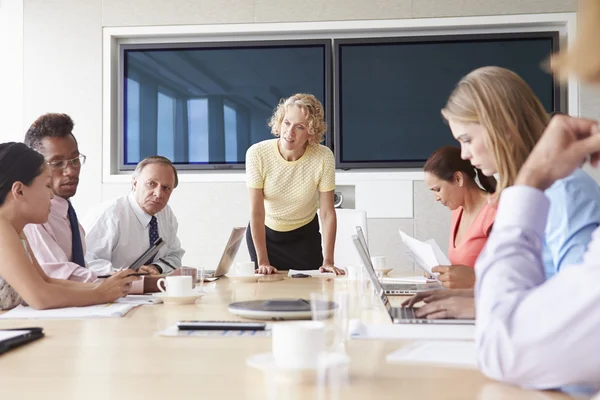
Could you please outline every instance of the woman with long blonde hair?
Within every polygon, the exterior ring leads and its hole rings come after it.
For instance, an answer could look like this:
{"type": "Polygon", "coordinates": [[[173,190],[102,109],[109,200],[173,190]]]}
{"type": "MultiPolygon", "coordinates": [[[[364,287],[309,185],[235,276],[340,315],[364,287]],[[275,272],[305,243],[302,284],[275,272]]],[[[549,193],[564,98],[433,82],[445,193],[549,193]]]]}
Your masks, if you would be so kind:
{"type": "MultiPolygon", "coordinates": [[[[458,83],[441,113],[449,125],[454,136],[461,145],[461,158],[468,160],[486,176],[499,175],[499,182],[492,199],[496,203],[503,190],[515,184],[518,173],[548,125],[550,118],[533,91],[522,78],[513,72],[499,67],[483,67],[469,73],[458,83]]],[[[546,221],[542,248],[544,271],[543,279],[549,279],[564,267],[580,263],[594,231],[600,224],[600,188],[588,174],[578,168],[568,176],[557,181],[544,192],[551,203],[546,221]]],[[[432,318],[475,318],[473,290],[423,292],[405,303],[410,306],[422,299],[428,304],[418,310],[417,315],[432,318]]]]}
{"type": "MultiPolygon", "coordinates": [[[[497,173],[500,179],[494,196],[496,200],[504,189],[514,184],[518,173],[549,123],[550,117],[533,91],[516,73],[500,67],[484,67],[471,72],[459,82],[442,112],[450,127],[454,136],[461,143],[462,158],[470,161],[473,166],[482,170],[483,174],[490,176],[497,173]]],[[[600,224],[600,188],[586,172],[579,169],[568,176],[556,182],[544,192],[550,201],[550,209],[546,224],[543,253],[546,278],[550,278],[564,266],[580,262],[593,232],[600,224]]]]}

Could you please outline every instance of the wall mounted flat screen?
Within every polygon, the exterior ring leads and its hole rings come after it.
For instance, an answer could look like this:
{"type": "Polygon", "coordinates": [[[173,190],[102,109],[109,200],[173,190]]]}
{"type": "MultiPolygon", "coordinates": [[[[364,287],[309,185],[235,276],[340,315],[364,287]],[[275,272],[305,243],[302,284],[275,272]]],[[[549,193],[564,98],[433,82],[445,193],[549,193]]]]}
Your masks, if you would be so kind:
{"type": "Polygon", "coordinates": [[[334,101],[336,105],[335,128],[335,154],[338,168],[421,167],[432,152],[445,145],[457,145],[440,112],[458,81],[465,75],[478,67],[494,65],[507,68],[519,74],[533,89],[548,112],[560,111],[560,91],[553,81],[552,75],[543,70],[542,65],[558,47],[558,32],[539,32],[535,33],[428,37],[344,39],[334,41],[335,64],[334,101]]]}
{"type": "Polygon", "coordinates": [[[148,156],[157,154],[167,157],[181,169],[219,169],[244,168],[246,150],[253,144],[272,137],[267,122],[280,100],[297,92],[312,93],[322,102],[329,122],[331,106],[331,40],[288,40],[280,41],[121,45],[121,78],[120,107],[123,118],[119,140],[120,170],[133,169],[138,162],[148,156]]]}

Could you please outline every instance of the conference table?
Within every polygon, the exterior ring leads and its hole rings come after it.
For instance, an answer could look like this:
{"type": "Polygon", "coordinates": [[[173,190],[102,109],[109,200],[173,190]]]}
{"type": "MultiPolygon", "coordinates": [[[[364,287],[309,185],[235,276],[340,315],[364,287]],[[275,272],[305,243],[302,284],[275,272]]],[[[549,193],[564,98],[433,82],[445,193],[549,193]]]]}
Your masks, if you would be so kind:
{"type": "MultiPolygon", "coordinates": [[[[424,365],[386,363],[386,355],[410,343],[405,340],[348,340],[345,345],[347,354],[350,358],[346,379],[329,384],[310,379],[292,380],[248,366],[246,361],[250,356],[271,351],[271,341],[269,336],[243,337],[164,337],[156,334],[180,320],[240,320],[226,310],[229,303],[237,301],[274,298],[310,298],[310,292],[346,291],[353,297],[357,284],[345,277],[293,279],[287,277],[278,281],[260,281],[256,283],[236,283],[226,277],[206,285],[206,293],[196,305],[146,305],[137,307],[121,318],[70,320],[0,320],[0,329],[34,326],[43,327],[47,337],[0,356],[0,399],[245,399],[458,399],[566,399],[571,397],[563,393],[546,391],[529,391],[492,381],[475,369],[424,365]]],[[[371,323],[390,324],[390,320],[383,306],[374,298],[363,294],[359,300],[350,302],[350,315],[371,323]]],[[[397,305],[403,298],[393,297],[392,302],[397,305]]]]}

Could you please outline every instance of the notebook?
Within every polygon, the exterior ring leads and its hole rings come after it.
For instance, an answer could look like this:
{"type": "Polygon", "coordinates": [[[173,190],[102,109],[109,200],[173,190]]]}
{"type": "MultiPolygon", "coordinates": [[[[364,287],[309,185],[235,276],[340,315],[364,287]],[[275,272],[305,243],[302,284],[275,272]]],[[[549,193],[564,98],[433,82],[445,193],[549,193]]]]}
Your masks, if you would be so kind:
{"type": "Polygon", "coordinates": [[[109,303],[105,304],[83,307],[71,307],[55,309],[39,310],[21,305],[1,315],[0,319],[71,319],[94,318],[109,318],[122,317],[139,304],[109,303]]]}

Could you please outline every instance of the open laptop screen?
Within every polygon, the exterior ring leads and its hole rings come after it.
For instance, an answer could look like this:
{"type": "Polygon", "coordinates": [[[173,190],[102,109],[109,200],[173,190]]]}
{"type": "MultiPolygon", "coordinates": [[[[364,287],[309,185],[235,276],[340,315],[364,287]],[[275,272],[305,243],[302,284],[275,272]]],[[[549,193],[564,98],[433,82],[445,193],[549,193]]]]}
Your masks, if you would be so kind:
{"type": "Polygon", "coordinates": [[[369,275],[377,295],[382,301],[391,318],[391,305],[382,285],[378,278],[374,268],[368,255],[361,241],[357,235],[353,235],[352,238],[355,244],[357,250],[364,264],[365,268],[369,275]]]}

